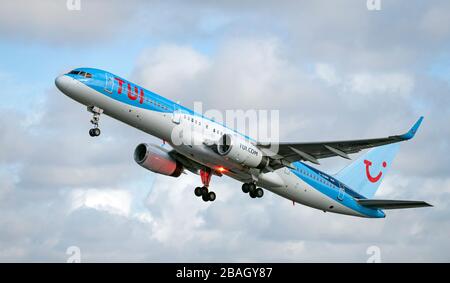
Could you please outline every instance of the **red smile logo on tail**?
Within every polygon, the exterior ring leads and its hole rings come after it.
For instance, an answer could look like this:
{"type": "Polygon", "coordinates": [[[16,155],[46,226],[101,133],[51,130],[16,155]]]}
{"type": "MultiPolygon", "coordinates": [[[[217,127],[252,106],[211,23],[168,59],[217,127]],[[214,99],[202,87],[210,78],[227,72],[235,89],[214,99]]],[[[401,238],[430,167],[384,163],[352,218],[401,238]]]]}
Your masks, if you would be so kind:
{"type": "MultiPolygon", "coordinates": [[[[382,174],[381,170],[376,177],[372,177],[372,174],[371,176],[369,168],[372,164],[372,162],[368,160],[364,160],[364,164],[366,165],[366,173],[367,177],[370,182],[374,183],[378,182],[382,175],[382,174]]],[[[382,165],[385,169],[387,165],[387,164],[384,160],[383,162],[382,165]]]]}

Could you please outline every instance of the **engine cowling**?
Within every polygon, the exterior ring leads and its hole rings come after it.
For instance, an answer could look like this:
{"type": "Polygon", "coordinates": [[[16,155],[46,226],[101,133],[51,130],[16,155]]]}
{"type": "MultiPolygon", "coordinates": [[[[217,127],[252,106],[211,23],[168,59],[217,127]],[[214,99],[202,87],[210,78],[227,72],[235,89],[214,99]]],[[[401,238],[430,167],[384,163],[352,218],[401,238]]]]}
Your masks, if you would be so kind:
{"type": "Polygon", "coordinates": [[[264,156],[262,151],[252,144],[244,139],[228,134],[224,134],[219,140],[217,147],[217,152],[222,156],[242,165],[249,166],[247,167],[262,169],[268,165],[269,159],[265,156],[264,156]]]}
{"type": "Polygon", "coordinates": [[[168,176],[179,177],[183,171],[183,166],[177,161],[172,158],[167,152],[167,151],[160,147],[155,145],[142,143],[137,146],[134,152],[134,159],[140,166],[153,172],[168,176]]]}

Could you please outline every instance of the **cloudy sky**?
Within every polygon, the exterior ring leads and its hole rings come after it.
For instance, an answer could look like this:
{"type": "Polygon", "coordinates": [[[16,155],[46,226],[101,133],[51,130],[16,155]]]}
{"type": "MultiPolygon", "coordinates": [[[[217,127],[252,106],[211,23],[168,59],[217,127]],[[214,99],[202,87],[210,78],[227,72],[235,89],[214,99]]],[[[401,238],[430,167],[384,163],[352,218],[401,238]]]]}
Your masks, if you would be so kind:
{"type": "MultiPolygon", "coordinates": [[[[450,1],[381,1],[381,11],[367,10],[366,0],[312,1],[126,1],[81,0],[81,10],[67,10],[66,0],[18,1],[2,1],[0,19],[0,262],[66,262],[68,246],[79,247],[83,262],[112,261],[152,262],[167,261],[262,261],[293,262],[322,261],[365,262],[369,257],[366,250],[373,245],[380,249],[382,261],[444,262],[450,261],[450,157],[449,153],[450,119],[450,1]],[[255,109],[280,110],[280,134],[283,141],[307,141],[377,137],[400,133],[408,129],[421,114],[426,118],[415,140],[404,143],[391,171],[376,196],[381,198],[426,200],[435,208],[389,211],[386,219],[364,219],[326,213],[298,205],[269,193],[261,199],[252,200],[241,192],[239,183],[228,178],[213,177],[212,185],[219,198],[213,203],[205,203],[194,197],[193,188],[201,182],[197,175],[184,175],[177,179],[155,175],[133,163],[132,152],[138,143],[159,141],[108,117],[101,117],[102,136],[93,140],[88,134],[90,116],[84,107],[61,94],[54,86],[54,77],[76,67],[94,67],[108,70],[189,107],[196,101],[203,101],[205,109],[255,109]]],[[[334,158],[323,162],[321,169],[333,173],[348,162],[334,158]]]]}

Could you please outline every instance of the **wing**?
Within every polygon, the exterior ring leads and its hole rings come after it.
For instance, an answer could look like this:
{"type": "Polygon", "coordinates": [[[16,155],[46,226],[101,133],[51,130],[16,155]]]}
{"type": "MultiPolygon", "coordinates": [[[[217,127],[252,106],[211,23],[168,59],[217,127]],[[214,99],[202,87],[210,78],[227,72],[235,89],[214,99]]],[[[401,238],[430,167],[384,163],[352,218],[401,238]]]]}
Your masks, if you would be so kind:
{"type": "Polygon", "coordinates": [[[384,209],[400,209],[407,208],[428,207],[433,206],[423,201],[416,201],[394,200],[390,200],[368,199],[360,199],[358,200],[357,200],[359,204],[365,207],[371,208],[384,209]]]}
{"type": "Polygon", "coordinates": [[[375,147],[407,140],[413,138],[419,127],[424,117],[420,117],[410,130],[406,133],[401,135],[397,135],[381,138],[354,140],[321,142],[303,143],[278,143],[278,152],[271,152],[270,149],[273,144],[269,144],[257,143],[258,147],[262,149],[267,155],[272,155],[271,158],[275,161],[270,166],[275,169],[285,166],[293,162],[302,160],[311,162],[316,164],[320,164],[318,159],[326,158],[335,156],[339,156],[350,160],[349,154],[356,153],[364,149],[375,147]]]}

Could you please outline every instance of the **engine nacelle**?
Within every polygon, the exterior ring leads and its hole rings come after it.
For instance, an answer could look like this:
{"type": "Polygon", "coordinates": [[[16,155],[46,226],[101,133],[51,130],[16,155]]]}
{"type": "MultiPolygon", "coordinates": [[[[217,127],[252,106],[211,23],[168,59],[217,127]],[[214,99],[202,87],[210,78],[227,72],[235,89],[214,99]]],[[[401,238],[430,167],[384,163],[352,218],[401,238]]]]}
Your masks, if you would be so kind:
{"type": "Polygon", "coordinates": [[[183,171],[183,166],[179,162],[175,160],[162,148],[158,146],[149,144],[144,144],[144,143],[137,146],[134,152],[134,160],[141,166],[153,172],[158,173],[164,175],[175,177],[179,177],[183,171]]]}
{"type": "Polygon", "coordinates": [[[234,136],[228,134],[224,134],[219,140],[217,147],[217,151],[220,155],[225,157],[235,162],[249,167],[254,168],[262,169],[268,165],[269,159],[265,156],[264,156],[262,151],[252,144],[244,139],[234,136]]]}

